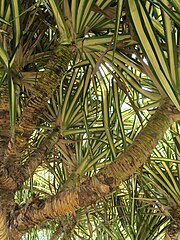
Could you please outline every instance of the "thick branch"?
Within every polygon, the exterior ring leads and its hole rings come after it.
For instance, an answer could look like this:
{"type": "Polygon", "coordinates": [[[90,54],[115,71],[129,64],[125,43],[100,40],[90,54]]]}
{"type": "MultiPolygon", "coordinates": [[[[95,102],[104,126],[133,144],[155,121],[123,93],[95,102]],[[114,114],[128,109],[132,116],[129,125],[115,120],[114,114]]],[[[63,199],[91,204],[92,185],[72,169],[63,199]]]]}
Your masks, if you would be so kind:
{"type": "Polygon", "coordinates": [[[4,165],[1,165],[0,168],[0,189],[5,190],[11,190],[13,191],[17,189],[17,184],[13,177],[9,175],[9,173],[7,169],[4,165]]]}
{"type": "MultiPolygon", "coordinates": [[[[9,136],[6,138],[3,136],[7,143],[3,145],[3,151],[0,151],[0,156],[4,163],[0,168],[4,167],[4,171],[0,171],[0,185],[2,185],[2,188],[17,189],[17,184],[22,185],[23,181],[29,178],[42,161],[42,153],[41,149],[28,160],[23,167],[21,171],[17,171],[19,166],[20,157],[20,153],[26,145],[30,136],[35,128],[38,118],[46,107],[47,102],[62,79],[66,72],[71,58],[72,58],[72,51],[71,47],[63,46],[57,48],[53,53],[48,63],[45,67],[44,73],[42,77],[35,86],[31,98],[24,109],[21,117],[21,121],[17,124],[15,141],[16,149],[10,140],[8,145],[9,136]],[[32,163],[32,158],[36,159],[32,163]],[[13,174],[17,172],[17,177],[13,174]],[[6,150],[4,155],[4,148],[6,150]],[[16,184],[16,179],[18,181],[16,184]]],[[[2,125],[4,129],[7,125],[6,131],[2,130],[1,133],[6,132],[7,134],[7,130],[10,125],[9,120],[9,110],[7,115],[2,115],[6,117],[6,121],[0,118],[1,125],[2,125]]],[[[1,104],[1,109],[8,108],[8,104],[7,93],[6,96],[6,104],[1,104]]]]}
{"type": "MultiPolygon", "coordinates": [[[[16,135],[15,139],[16,149],[17,153],[19,153],[23,150],[27,143],[29,138],[34,130],[36,126],[39,117],[46,108],[47,102],[52,95],[54,91],[59,84],[66,72],[72,55],[71,48],[67,46],[60,46],[56,50],[52,52],[50,59],[45,67],[44,66],[45,70],[42,77],[38,81],[33,88],[33,92],[31,93],[31,97],[28,102],[22,113],[21,118],[16,128],[16,135]]],[[[11,150],[6,155],[6,160],[13,158],[11,162],[15,161],[14,160],[14,156],[11,156],[11,150]]]]}
{"type": "Polygon", "coordinates": [[[16,187],[16,182],[9,176],[9,172],[8,170],[10,166],[12,163],[6,162],[4,158],[5,150],[5,149],[8,150],[9,148],[8,143],[10,139],[10,120],[9,111],[8,94],[8,90],[6,86],[3,87],[5,88],[0,88],[0,189],[5,189],[14,190],[16,187]],[[8,149],[7,147],[8,145],[8,149]]]}
{"type": "Polygon", "coordinates": [[[8,141],[9,141],[10,133],[10,121],[9,110],[8,93],[7,87],[3,87],[5,88],[0,88],[0,148],[0,164],[3,163],[4,155],[4,151],[7,147],[8,141]]]}
{"type": "Polygon", "coordinates": [[[18,189],[20,189],[24,182],[32,176],[34,172],[46,157],[56,143],[58,142],[59,138],[59,131],[55,130],[43,140],[39,148],[35,150],[35,151],[27,160],[18,170],[19,171],[14,171],[11,175],[6,168],[2,166],[2,170],[0,166],[0,181],[1,179],[0,185],[0,189],[15,191],[18,189]]]}
{"type": "Polygon", "coordinates": [[[15,178],[18,186],[18,189],[20,189],[22,185],[28,178],[32,176],[34,172],[37,168],[42,162],[46,157],[56,143],[58,142],[59,138],[59,131],[55,130],[53,132],[44,139],[40,146],[28,159],[20,169],[15,178]]]}
{"type": "Polygon", "coordinates": [[[29,205],[26,209],[22,208],[17,214],[17,216],[12,226],[12,235],[14,239],[19,239],[20,236],[29,229],[38,224],[68,213],[73,212],[80,208],[84,207],[96,202],[97,200],[113,191],[119,184],[121,182],[127,179],[147,160],[151,153],[158,143],[158,141],[162,139],[163,135],[167,129],[173,122],[172,113],[175,109],[170,107],[172,105],[165,102],[149,121],[147,125],[136,138],[132,145],[128,147],[126,151],[112,163],[91,178],[87,178],[80,186],[63,190],[52,197],[29,205]]]}

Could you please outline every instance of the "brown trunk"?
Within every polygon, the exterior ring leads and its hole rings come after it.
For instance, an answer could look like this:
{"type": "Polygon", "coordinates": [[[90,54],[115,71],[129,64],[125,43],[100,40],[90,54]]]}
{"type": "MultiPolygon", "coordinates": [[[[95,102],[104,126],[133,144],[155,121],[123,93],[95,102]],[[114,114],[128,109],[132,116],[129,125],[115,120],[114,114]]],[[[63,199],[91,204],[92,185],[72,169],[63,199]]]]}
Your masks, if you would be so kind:
{"type": "Polygon", "coordinates": [[[97,200],[113,191],[119,184],[121,182],[127,179],[147,160],[151,153],[158,143],[158,141],[162,139],[163,135],[167,129],[173,122],[172,116],[174,113],[174,108],[167,102],[165,102],[150,120],[145,128],[141,132],[134,141],[131,146],[127,148],[125,152],[112,163],[91,178],[87,178],[84,182],[75,187],[73,186],[64,189],[56,195],[45,200],[36,200],[28,206],[27,206],[16,213],[16,217],[11,227],[11,234],[15,240],[19,239],[21,235],[34,226],[38,224],[68,213],[73,212],[80,208],[82,208],[96,202],[97,200]]]}
{"type": "Polygon", "coordinates": [[[34,172],[37,168],[42,162],[46,157],[51,150],[58,141],[59,139],[59,131],[55,130],[42,141],[42,142],[40,146],[28,159],[21,167],[17,173],[15,175],[16,182],[18,186],[18,189],[20,189],[22,185],[26,180],[32,176],[34,172]]]}
{"type": "Polygon", "coordinates": [[[6,214],[2,209],[0,205],[0,239],[3,240],[8,240],[9,238],[9,234],[6,221],[6,214]]]}
{"type": "Polygon", "coordinates": [[[10,134],[10,121],[9,110],[8,95],[8,91],[6,87],[2,88],[0,88],[0,148],[0,164],[3,164],[4,154],[6,148],[9,140],[10,134]]]}
{"type": "Polygon", "coordinates": [[[170,221],[170,224],[168,230],[168,235],[170,240],[180,240],[180,217],[178,213],[176,214],[172,214],[174,215],[170,221]]]}
{"type": "Polygon", "coordinates": [[[5,88],[0,88],[0,192],[3,188],[6,189],[12,190],[16,189],[17,185],[15,181],[14,181],[12,177],[9,177],[9,169],[11,166],[12,162],[6,162],[4,158],[5,154],[9,147],[8,144],[10,137],[10,121],[9,110],[8,95],[8,91],[7,87],[3,87],[5,88]]]}
{"type": "MultiPolygon", "coordinates": [[[[47,101],[52,95],[54,91],[59,84],[60,80],[62,80],[68,67],[70,59],[72,59],[73,55],[73,49],[69,46],[63,46],[58,48],[53,52],[51,57],[48,63],[45,67],[44,73],[41,79],[37,83],[34,88],[34,90],[31,94],[31,98],[24,109],[20,120],[17,125],[16,129],[15,146],[9,139],[9,133],[6,139],[3,135],[3,137],[6,141],[3,146],[3,150],[1,154],[2,155],[0,159],[6,164],[2,165],[0,160],[0,188],[10,189],[14,190],[20,187],[24,181],[28,179],[39,165],[43,159],[45,152],[43,146],[32,155],[22,167],[19,171],[20,161],[20,153],[25,147],[29,138],[36,126],[39,117],[42,113],[46,107],[47,101]],[[37,159],[32,162],[32,158],[37,159]],[[6,149],[5,154],[4,153],[4,149],[6,149]]],[[[6,105],[1,103],[1,109],[4,105],[7,107],[8,115],[2,115],[6,118],[1,125],[4,129],[7,126],[5,133],[7,134],[9,126],[10,126],[9,121],[8,100],[6,92],[6,98],[3,96],[6,101],[6,105]]]]}
{"type": "Polygon", "coordinates": [[[17,161],[17,164],[19,164],[19,157],[18,153],[20,153],[25,147],[27,143],[29,138],[34,130],[38,121],[39,116],[42,114],[46,107],[48,101],[59,84],[68,68],[69,62],[72,57],[71,47],[67,46],[60,46],[56,50],[52,52],[50,59],[45,67],[44,66],[45,70],[43,75],[35,85],[33,88],[33,92],[31,92],[31,96],[26,106],[23,110],[20,121],[17,124],[16,130],[15,145],[17,155],[15,159],[13,146],[7,151],[6,156],[6,161],[13,163],[13,162],[17,161]]]}

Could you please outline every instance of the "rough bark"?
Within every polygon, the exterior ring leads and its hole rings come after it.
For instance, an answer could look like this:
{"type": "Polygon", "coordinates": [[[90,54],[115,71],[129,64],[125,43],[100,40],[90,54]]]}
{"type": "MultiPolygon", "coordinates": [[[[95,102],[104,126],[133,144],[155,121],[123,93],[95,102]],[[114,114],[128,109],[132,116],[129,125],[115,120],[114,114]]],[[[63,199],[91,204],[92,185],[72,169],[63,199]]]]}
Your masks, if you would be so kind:
{"type": "MultiPolygon", "coordinates": [[[[14,190],[21,186],[23,182],[29,178],[41,162],[43,158],[42,147],[34,153],[22,167],[19,172],[20,160],[20,153],[25,147],[28,141],[28,140],[36,126],[38,118],[46,107],[48,99],[51,97],[54,91],[59,84],[60,80],[62,80],[64,75],[67,70],[69,63],[72,58],[73,54],[73,48],[69,46],[63,46],[57,48],[52,54],[50,59],[45,67],[44,73],[41,79],[35,84],[33,92],[31,93],[31,97],[23,111],[21,118],[17,124],[16,131],[15,142],[14,146],[10,140],[8,145],[9,134],[4,145],[1,145],[7,150],[3,154],[0,159],[3,159],[4,165],[0,164],[0,188],[10,189],[14,190]],[[35,159],[32,163],[32,158],[35,159]]],[[[8,128],[10,126],[9,121],[9,110],[8,112],[8,116],[6,116],[6,122],[4,119],[2,124],[3,128],[8,124],[8,128]]],[[[4,105],[8,108],[7,104],[1,104],[1,109],[4,105]]],[[[8,104],[8,99],[4,98],[6,101],[8,104]]]]}
{"type": "Polygon", "coordinates": [[[9,141],[10,133],[10,123],[9,108],[8,95],[8,91],[6,87],[2,88],[0,88],[0,148],[0,163],[3,163],[4,155],[4,151],[7,147],[8,141],[9,141]]]}
{"type": "Polygon", "coordinates": [[[84,207],[96,202],[97,200],[113,191],[119,184],[121,182],[127,179],[147,160],[151,153],[158,143],[158,141],[162,139],[163,135],[167,129],[173,122],[174,118],[174,113],[180,120],[179,114],[168,102],[164,102],[159,109],[150,120],[145,128],[141,132],[134,141],[131,146],[128,147],[124,153],[113,162],[91,178],[86,178],[85,181],[78,186],[64,189],[56,195],[44,200],[36,200],[29,205],[16,212],[16,216],[11,225],[11,233],[14,240],[18,239],[28,230],[38,224],[68,213],[73,212],[80,208],[84,207]]]}
{"type": "Polygon", "coordinates": [[[171,240],[179,240],[180,238],[180,215],[176,212],[172,215],[172,219],[170,220],[170,224],[168,230],[168,236],[169,236],[171,240]]]}
{"type": "Polygon", "coordinates": [[[59,131],[55,130],[54,129],[51,134],[47,136],[41,144],[39,148],[30,156],[26,162],[22,165],[14,178],[16,179],[17,187],[19,189],[20,189],[22,185],[26,180],[32,176],[34,172],[37,168],[42,162],[46,157],[51,150],[58,141],[59,139],[59,131]]]}
{"type": "MultiPolygon", "coordinates": [[[[60,46],[54,51],[53,51],[51,56],[47,64],[44,68],[45,70],[42,77],[39,80],[33,87],[33,92],[31,92],[31,96],[29,100],[22,113],[21,118],[17,124],[16,130],[15,143],[17,162],[19,162],[19,158],[18,154],[24,149],[27,143],[29,138],[34,130],[37,124],[39,117],[45,109],[47,104],[48,99],[50,98],[62,79],[68,67],[69,63],[72,58],[72,51],[71,47],[67,46],[60,46]]],[[[6,162],[15,162],[14,151],[12,147],[6,154],[5,159],[6,157],[6,162]]]]}
{"type": "Polygon", "coordinates": [[[9,149],[8,143],[10,139],[10,121],[8,95],[8,90],[6,86],[3,87],[5,88],[0,88],[0,192],[3,188],[4,189],[14,190],[17,186],[16,182],[14,181],[12,177],[9,176],[9,168],[12,163],[6,162],[4,158],[5,154],[9,149]]]}
{"type": "Polygon", "coordinates": [[[9,233],[6,221],[6,213],[2,210],[2,206],[0,206],[0,239],[3,240],[8,240],[9,238],[9,233]]]}

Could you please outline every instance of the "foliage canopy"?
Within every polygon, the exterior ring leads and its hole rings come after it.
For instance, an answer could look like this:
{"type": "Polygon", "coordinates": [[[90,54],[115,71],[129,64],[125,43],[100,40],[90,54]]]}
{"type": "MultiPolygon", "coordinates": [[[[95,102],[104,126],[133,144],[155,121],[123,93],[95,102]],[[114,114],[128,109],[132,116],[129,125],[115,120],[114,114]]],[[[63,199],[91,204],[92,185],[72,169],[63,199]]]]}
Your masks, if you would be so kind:
{"type": "MultiPolygon", "coordinates": [[[[155,240],[167,238],[168,226],[171,239],[178,233],[176,224],[180,211],[180,136],[179,113],[180,107],[179,48],[180,3],[175,0],[126,0],[79,0],[28,0],[0,0],[0,84],[0,142],[0,220],[0,237],[5,240],[11,234],[13,239],[18,239],[25,233],[22,239],[100,239],[155,240]],[[127,152],[137,136],[150,124],[150,120],[163,101],[168,98],[174,106],[170,116],[168,108],[159,113],[159,121],[163,123],[164,115],[171,119],[171,124],[157,146],[152,150],[148,144],[148,137],[151,133],[150,126],[146,138],[139,138],[139,144],[147,153],[146,162],[133,172],[127,168],[127,173],[117,173],[129,175],[121,179],[118,187],[109,191],[104,184],[99,191],[106,193],[97,202],[92,200],[93,204],[83,204],[76,210],[69,203],[71,197],[76,202],[76,192],[66,196],[73,188],[77,189],[106,168],[117,160],[121,161],[122,153],[127,152]],[[58,214],[51,203],[62,191],[67,201],[63,200],[64,213],[58,214]],[[34,211],[48,204],[43,217],[34,211]]],[[[162,126],[157,122],[154,132],[160,132],[162,126]]],[[[135,150],[132,159],[137,154],[135,150]]]]}

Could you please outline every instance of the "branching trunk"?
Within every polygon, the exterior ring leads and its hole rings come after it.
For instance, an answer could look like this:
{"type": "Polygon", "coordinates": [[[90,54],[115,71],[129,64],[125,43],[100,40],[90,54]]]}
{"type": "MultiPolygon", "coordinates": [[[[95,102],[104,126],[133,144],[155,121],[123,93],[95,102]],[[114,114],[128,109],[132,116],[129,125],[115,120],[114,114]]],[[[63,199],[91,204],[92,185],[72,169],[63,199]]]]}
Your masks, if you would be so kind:
{"type": "Polygon", "coordinates": [[[162,139],[163,135],[167,129],[173,122],[174,108],[167,102],[165,102],[154,115],[143,130],[141,132],[134,141],[131,146],[129,146],[125,152],[112,163],[91,178],[87,178],[84,182],[75,187],[72,186],[63,190],[56,195],[45,200],[37,200],[16,213],[16,217],[12,223],[11,232],[14,240],[19,239],[23,233],[32,228],[32,227],[41,223],[65,214],[76,211],[77,209],[82,208],[96,202],[97,200],[113,191],[119,184],[121,182],[127,179],[147,160],[151,153],[158,143],[158,141],[162,139]]]}
{"type": "MultiPolygon", "coordinates": [[[[69,63],[72,58],[73,50],[70,46],[63,46],[58,48],[53,52],[51,57],[48,63],[45,67],[44,73],[41,79],[37,83],[34,87],[34,91],[31,94],[31,98],[24,109],[22,114],[21,119],[17,125],[16,131],[15,144],[16,151],[14,153],[14,148],[10,140],[8,145],[9,135],[7,138],[6,144],[2,145],[6,150],[6,154],[1,156],[5,163],[5,165],[0,166],[0,188],[12,189],[16,189],[20,187],[24,181],[28,179],[39,165],[43,159],[43,154],[48,151],[44,151],[46,147],[43,148],[43,146],[32,155],[22,167],[19,172],[20,158],[20,153],[25,147],[28,141],[28,140],[36,126],[38,118],[45,109],[47,104],[48,99],[51,97],[54,91],[59,84],[68,68],[69,63]],[[32,163],[32,158],[35,159],[32,163]],[[9,146],[7,149],[7,145],[9,146]]],[[[8,123],[9,128],[9,111],[5,121],[6,125],[2,122],[1,126],[5,127],[8,123]]],[[[5,106],[2,103],[1,106],[5,106]]],[[[6,102],[8,103],[8,98],[6,102]]]]}
{"type": "MultiPolygon", "coordinates": [[[[31,96],[26,106],[23,110],[20,121],[17,123],[16,132],[15,143],[17,155],[17,159],[16,160],[19,164],[19,158],[18,154],[24,149],[28,141],[28,140],[35,128],[39,117],[45,109],[47,104],[48,99],[50,98],[62,79],[66,72],[69,64],[70,59],[72,59],[72,54],[70,46],[60,46],[56,50],[52,52],[50,59],[45,67],[44,66],[45,70],[43,75],[35,85],[33,88],[33,92],[31,92],[31,96]]],[[[15,162],[15,159],[12,148],[11,151],[7,152],[6,157],[6,161],[15,162]]]]}
{"type": "Polygon", "coordinates": [[[16,182],[18,186],[18,189],[20,189],[23,183],[32,176],[34,172],[37,168],[42,162],[46,157],[51,150],[58,141],[59,139],[59,131],[55,130],[51,132],[51,134],[47,136],[41,144],[39,148],[31,155],[25,163],[24,163],[16,174],[16,182]]]}

